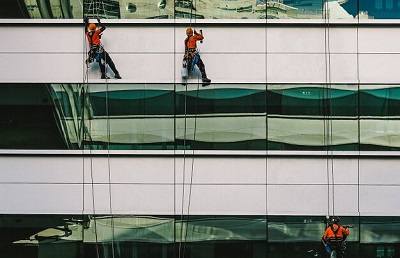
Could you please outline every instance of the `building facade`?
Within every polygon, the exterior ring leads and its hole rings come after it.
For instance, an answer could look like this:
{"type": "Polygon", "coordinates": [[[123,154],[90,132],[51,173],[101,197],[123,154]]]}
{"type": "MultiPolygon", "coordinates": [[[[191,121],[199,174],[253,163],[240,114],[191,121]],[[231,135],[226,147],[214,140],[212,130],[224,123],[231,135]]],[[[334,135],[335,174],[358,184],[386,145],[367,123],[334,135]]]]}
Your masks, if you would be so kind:
{"type": "Polygon", "coordinates": [[[254,0],[133,1],[91,0],[4,0],[0,13],[0,186],[0,251],[3,257],[58,257],[62,258],[93,257],[232,258],[325,257],[320,241],[329,216],[340,216],[342,224],[353,226],[347,241],[347,257],[400,257],[400,174],[400,86],[400,72],[399,0],[356,1],[286,0],[276,1],[254,0]],[[83,22],[84,15],[94,23],[98,17],[107,26],[101,41],[116,65],[123,79],[115,79],[111,70],[106,70],[111,79],[101,79],[98,63],[86,63],[88,48],[83,22]],[[197,45],[212,84],[203,88],[198,70],[192,71],[188,81],[181,78],[186,27],[202,30],[205,39],[197,45]]]}

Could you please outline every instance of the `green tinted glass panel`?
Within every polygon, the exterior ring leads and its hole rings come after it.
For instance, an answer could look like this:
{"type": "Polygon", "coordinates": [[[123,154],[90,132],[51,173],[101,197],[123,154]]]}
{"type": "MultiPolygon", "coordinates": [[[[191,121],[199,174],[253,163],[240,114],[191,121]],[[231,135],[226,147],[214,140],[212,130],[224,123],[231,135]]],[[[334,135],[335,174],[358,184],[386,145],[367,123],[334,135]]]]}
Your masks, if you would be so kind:
{"type": "MultiPolygon", "coordinates": [[[[101,253],[101,257],[136,258],[161,257],[172,258],[185,254],[188,258],[269,257],[321,257],[324,251],[320,241],[326,226],[325,217],[313,216],[198,216],[137,216],[129,215],[119,216],[97,215],[50,215],[46,214],[28,215],[18,215],[2,214],[0,221],[1,242],[0,249],[3,258],[39,258],[56,256],[63,258],[97,257],[101,253]]],[[[400,241],[398,235],[399,217],[341,217],[341,224],[351,226],[346,249],[348,256],[361,258],[398,257],[400,241]]]]}
{"type": "Polygon", "coordinates": [[[221,84],[215,87],[190,90],[170,84],[109,84],[90,84],[2,84],[0,104],[2,108],[1,133],[0,148],[7,149],[100,149],[146,150],[157,149],[248,150],[344,150],[352,151],[361,150],[399,150],[398,136],[400,101],[398,96],[400,91],[398,86],[366,85],[332,85],[328,88],[323,85],[305,85],[221,84]]]}

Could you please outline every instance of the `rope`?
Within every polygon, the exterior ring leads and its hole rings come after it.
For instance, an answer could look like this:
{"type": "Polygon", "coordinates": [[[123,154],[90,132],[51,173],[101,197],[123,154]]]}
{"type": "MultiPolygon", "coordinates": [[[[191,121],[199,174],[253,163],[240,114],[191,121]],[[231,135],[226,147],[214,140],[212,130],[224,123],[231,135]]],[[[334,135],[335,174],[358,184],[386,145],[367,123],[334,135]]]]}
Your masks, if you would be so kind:
{"type": "MultiPolygon", "coordinates": [[[[109,105],[108,101],[109,95],[108,96],[109,89],[107,75],[106,77],[106,92],[105,99],[107,122],[107,155],[108,175],[109,197],[109,207],[111,219],[112,241],[111,240],[112,257],[114,258],[114,254],[115,252],[114,247],[115,235],[113,214],[112,205],[111,175],[110,156],[110,140],[111,136],[109,114],[109,105]]],[[[99,254],[98,237],[96,215],[95,200],[94,189],[93,168],[92,145],[92,140],[90,137],[90,143],[89,147],[90,153],[90,160],[91,180],[92,196],[93,214],[94,228],[95,232],[96,250],[97,258],[99,258],[99,254]]],[[[93,0],[89,3],[88,11],[92,5],[93,12],[92,17],[100,17],[98,2],[93,0]],[[97,15],[95,16],[94,9],[95,11],[94,5],[96,5],[97,15]]],[[[88,93],[89,91],[88,72],[90,65],[89,63],[86,63],[86,71],[84,77],[84,82],[86,82],[87,88],[88,93]]],[[[103,51],[105,71],[107,70],[107,60],[104,48],[103,51]]],[[[85,48],[86,58],[88,55],[87,44],[85,44],[85,48]]],[[[107,17],[104,6],[104,2],[102,1],[103,4],[104,16],[107,17]]],[[[85,41],[86,39],[86,30],[85,32],[85,41]]]]}
{"type": "MultiPolygon", "coordinates": [[[[95,238],[95,243],[96,257],[99,258],[100,256],[99,252],[98,235],[97,229],[96,212],[95,203],[94,186],[93,167],[92,146],[92,140],[89,134],[89,148],[90,166],[91,188],[92,195],[93,217],[94,228],[95,238]]],[[[90,94],[90,88],[88,80],[88,72],[90,65],[89,63],[86,63],[86,70],[84,73],[84,78],[83,97],[85,101],[86,99],[86,94],[90,94]],[[86,91],[85,88],[85,84],[86,86],[86,91]]],[[[89,57],[86,40],[87,42],[86,35],[86,30],[84,34],[85,50],[85,54],[86,56],[85,61],[89,57]]],[[[82,112],[83,116],[83,124],[85,120],[84,117],[85,112],[82,112]]],[[[91,122],[89,122],[89,130],[91,127],[91,122]]],[[[82,105],[82,109],[84,110],[85,106],[86,105],[82,105]]],[[[89,121],[91,121],[90,117],[89,116],[89,121]]],[[[83,158],[84,160],[84,155],[83,158]]]]}
{"type": "MultiPolygon", "coordinates": [[[[107,53],[105,49],[103,48],[104,69],[105,73],[106,94],[105,96],[106,100],[105,103],[106,107],[107,127],[107,157],[108,179],[109,201],[110,220],[111,224],[112,238],[111,244],[112,256],[114,258],[115,256],[115,231],[113,211],[112,204],[112,191],[111,176],[110,153],[111,130],[110,124],[109,103],[109,88],[107,72],[107,53]]],[[[105,6],[103,1],[101,1],[105,18],[107,19],[107,16],[105,6]]],[[[97,16],[99,19],[99,12],[97,16]]],[[[101,63],[101,58],[100,61],[101,63]]]]}
{"type": "Polygon", "coordinates": [[[324,21],[325,25],[324,29],[325,45],[325,65],[326,87],[324,91],[324,104],[323,104],[325,116],[324,123],[324,139],[326,148],[326,153],[327,157],[326,160],[327,182],[328,197],[327,208],[327,214],[329,217],[330,209],[330,180],[329,169],[331,169],[332,187],[332,212],[335,216],[335,204],[334,197],[335,199],[334,184],[334,167],[332,146],[333,146],[332,131],[331,96],[332,89],[331,84],[331,61],[330,38],[330,18],[328,1],[324,0],[325,14],[324,21]],[[331,165],[329,168],[329,161],[331,161],[331,165]]]}
{"type": "MultiPolygon", "coordinates": [[[[360,163],[361,147],[360,149],[361,142],[361,138],[360,134],[361,130],[360,119],[360,108],[358,108],[357,127],[358,125],[358,149],[357,170],[357,174],[358,172],[357,181],[358,181],[357,186],[358,190],[357,207],[358,214],[360,217],[360,163]]],[[[360,17],[361,16],[357,15],[357,29],[356,27],[357,35],[357,39],[356,37],[357,43],[357,77],[358,103],[358,107],[360,104],[360,79],[359,58],[359,31],[360,17]]],[[[359,5],[360,5],[359,1],[357,1],[357,10],[360,10],[359,5]]],[[[361,234],[361,232],[359,229],[359,234],[361,234]]]]}
{"type": "MultiPolygon", "coordinates": [[[[188,228],[190,211],[192,191],[193,182],[194,164],[195,153],[193,147],[192,157],[190,179],[189,190],[186,221],[184,225],[184,199],[185,195],[186,167],[186,145],[187,123],[187,107],[188,85],[186,82],[185,87],[185,98],[184,111],[185,109],[184,118],[184,128],[183,151],[183,178],[182,187],[181,210],[181,224],[180,233],[179,252],[178,257],[180,258],[185,257],[186,245],[187,238],[188,234],[188,228]],[[183,229],[185,225],[185,231],[183,235],[183,229]]],[[[197,115],[198,107],[198,99],[200,79],[198,77],[197,88],[196,105],[195,114],[193,140],[192,144],[194,144],[196,140],[197,115]]],[[[189,26],[192,27],[193,7],[196,8],[197,2],[196,0],[194,6],[192,0],[190,8],[191,9],[189,26]]],[[[196,22],[196,9],[195,9],[195,24],[196,22]]]]}
{"type": "MultiPolygon", "coordinates": [[[[269,152],[268,145],[268,124],[269,126],[268,119],[267,107],[268,81],[268,50],[267,52],[268,46],[268,40],[267,42],[268,35],[268,31],[267,6],[265,9],[265,18],[266,22],[265,35],[265,40],[264,38],[265,44],[265,77],[266,87],[265,102],[266,110],[265,108],[266,119],[265,117],[266,122],[265,123],[266,127],[265,132],[265,140],[266,138],[265,145],[266,154],[265,163],[265,216],[265,235],[267,240],[269,239],[268,220],[267,221],[268,211],[268,150],[269,152]]],[[[265,250],[268,250],[268,241],[265,241],[265,250]]]]}

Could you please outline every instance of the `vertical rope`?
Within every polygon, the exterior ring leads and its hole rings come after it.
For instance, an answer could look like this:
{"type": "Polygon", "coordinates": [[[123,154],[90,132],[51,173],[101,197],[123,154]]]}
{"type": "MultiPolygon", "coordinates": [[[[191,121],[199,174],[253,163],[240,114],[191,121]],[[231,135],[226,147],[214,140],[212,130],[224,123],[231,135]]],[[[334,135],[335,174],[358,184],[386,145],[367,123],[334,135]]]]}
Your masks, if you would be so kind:
{"type": "MultiPolygon", "coordinates": [[[[177,160],[176,158],[178,145],[176,140],[177,138],[177,121],[176,123],[177,117],[177,97],[176,70],[176,64],[175,62],[176,58],[174,58],[174,103],[174,140],[174,153],[173,157],[174,161],[174,184],[173,188],[174,194],[174,206],[173,204],[174,211],[173,209],[174,215],[174,243],[176,243],[177,239],[177,233],[176,212],[177,204],[176,206],[177,186],[177,166],[176,164],[177,160]]],[[[174,15],[174,56],[177,52],[176,45],[176,20],[174,15]]],[[[174,254],[174,257],[176,257],[176,254],[174,254]]],[[[173,249],[176,250],[176,248],[173,249]]],[[[174,9],[175,11],[175,6],[174,9]]]]}
{"type": "Polygon", "coordinates": [[[325,48],[325,66],[326,86],[324,89],[323,99],[324,115],[324,138],[327,158],[326,159],[327,180],[328,198],[327,208],[327,213],[328,217],[330,213],[330,184],[332,185],[332,211],[333,215],[335,214],[334,187],[334,170],[333,153],[332,149],[333,145],[333,133],[332,124],[333,120],[331,112],[332,112],[332,98],[331,94],[332,90],[331,83],[331,61],[330,38],[330,18],[328,1],[324,0],[324,4],[323,5],[325,10],[324,15],[325,15],[324,19],[325,27],[324,25],[325,48]],[[333,181],[330,183],[330,177],[330,175],[333,181]]]}
{"type": "MultiPolygon", "coordinates": [[[[96,257],[99,258],[100,256],[99,252],[98,237],[97,226],[96,215],[95,196],[93,170],[92,144],[92,140],[89,133],[88,135],[89,139],[89,151],[90,169],[91,187],[92,197],[93,217],[94,229],[95,239],[95,243],[96,257]]],[[[89,71],[89,65],[90,64],[86,63],[86,68],[84,72],[83,88],[82,92],[83,96],[82,97],[83,101],[82,108],[83,112],[82,113],[82,123],[85,124],[85,103],[86,99],[90,93],[89,78],[88,69],[89,71]]],[[[86,30],[84,36],[84,43],[85,41],[84,48],[85,48],[84,53],[87,61],[88,56],[88,52],[86,40],[86,30]]],[[[90,133],[91,124],[91,120],[89,112],[88,114],[88,119],[89,123],[88,125],[90,133]]],[[[84,189],[85,184],[84,183],[84,177],[83,180],[83,193],[85,192],[84,189]]],[[[83,126],[83,136],[85,133],[85,126],[83,126]]],[[[82,235],[83,233],[82,239],[84,239],[84,230],[82,230],[82,235]]],[[[83,156],[84,154],[84,146],[82,146],[83,150],[83,156]]],[[[84,136],[82,137],[83,141],[85,141],[84,136]]],[[[85,174],[85,170],[84,170],[83,174],[85,174]]],[[[91,5],[94,1],[92,0],[91,5]]],[[[84,168],[85,169],[85,166],[83,164],[84,168]]],[[[83,158],[84,160],[84,155],[83,158]]],[[[84,203],[84,198],[83,201],[84,203]]]]}
{"type": "MultiPolygon", "coordinates": [[[[112,194],[111,171],[110,157],[111,127],[110,123],[109,102],[109,88],[107,72],[107,52],[103,46],[103,52],[105,71],[106,93],[105,97],[106,97],[105,103],[106,107],[107,127],[107,157],[108,179],[109,202],[110,219],[112,236],[111,246],[112,256],[114,258],[115,256],[115,229],[113,212],[112,203],[112,194]]],[[[104,1],[100,1],[102,5],[104,16],[107,20],[107,15],[105,6],[104,1]]],[[[97,18],[100,18],[99,10],[100,8],[100,2],[97,15],[97,18]]]]}
{"type": "Polygon", "coordinates": [[[178,251],[179,251],[178,257],[181,258],[182,256],[182,250],[183,232],[184,210],[184,206],[185,186],[185,181],[186,161],[186,143],[187,123],[187,95],[188,91],[187,90],[188,85],[186,82],[185,87],[184,108],[184,120],[183,151],[183,161],[182,182],[182,187],[181,206],[180,227],[180,236],[179,247],[178,251]]]}
{"type": "MultiPolygon", "coordinates": [[[[358,95],[357,93],[358,98],[357,105],[358,114],[357,118],[358,140],[358,147],[357,168],[357,191],[358,195],[357,202],[357,211],[359,219],[358,223],[361,228],[360,217],[360,166],[361,144],[361,126],[360,122],[361,122],[360,100],[360,84],[361,82],[360,77],[360,73],[359,46],[359,32],[360,18],[358,14],[357,16],[357,24],[356,29],[357,35],[356,39],[357,41],[356,48],[357,54],[356,52],[357,60],[357,89],[358,95]]],[[[357,12],[359,15],[360,8],[360,4],[358,0],[357,2],[357,12]]],[[[357,239],[361,239],[361,229],[359,229],[359,238],[357,239]]]]}
{"type": "MultiPolygon", "coordinates": [[[[108,172],[109,199],[109,206],[111,218],[112,238],[111,246],[112,248],[112,257],[114,257],[114,243],[115,239],[114,224],[112,206],[111,176],[110,153],[110,142],[111,134],[110,129],[109,112],[108,97],[109,99],[108,90],[109,92],[108,84],[108,80],[106,76],[106,101],[105,99],[107,122],[107,150],[108,172]]],[[[93,218],[95,235],[96,247],[96,254],[98,258],[99,258],[100,254],[99,255],[98,236],[96,215],[94,183],[93,168],[92,145],[92,141],[90,138],[90,143],[89,147],[90,153],[90,159],[91,181],[92,198],[93,212],[93,218]]],[[[92,6],[92,17],[99,17],[100,3],[92,0],[88,8],[88,12],[90,9],[92,6]],[[95,8],[97,11],[97,15],[95,15],[95,8]]],[[[86,81],[87,90],[89,93],[89,89],[88,74],[89,64],[87,64],[85,76],[84,81],[86,81]]],[[[107,62],[105,52],[103,52],[105,71],[107,68],[107,62]]],[[[104,13],[106,18],[104,3],[102,0],[104,13]]],[[[87,47],[85,50],[87,56],[87,47]]]]}
{"type": "MultiPolygon", "coordinates": [[[[188,203],[187,207],[186,220],[184,218],[184,208],[186,176],[186,145],[187,123],[187,110],[188,82],[185,85],[185,103],[184,125],[183,160],[183,176],[181,206],[181,222],[180,235],[179,254],[179,258],[185,257],[186,245],[188,233],[189,220],[190,212],[191,201],[193,181],[194,165],[194,161],[195,157],[194,148],[192,150],[192,156],[190,177],[189,186],[188,203]],[[185,226],[185,233],[183,231],[185,226]]],[[[196,107],[195,111],[194,124],[194,129],[192,145],[195,144],[196,138],[197,115],[198,97],[200,80],[198,77],[197,88],[196,107]]],[[[195,8],[195,24],[196,22],[196,10],[197,1],[195,0],[195,5],[193,5],[193,0],[192,0],[190,8],[190,19],[189,26],[192,27],[193,8],[195,8]]]]}
{"type": "MultiPolygon", "coordinates": [[[[265,8],[266,16],[265,14],[266,25],[267,25],[265,29],[265,45],[266,49],[265,50],[265,83],[266,81],[265,88],[265,110],[266,118],[265,116],[266,121],[265,138],[265,148],[266,152],[265,165],[265,220],[265,234],[266,238],[265,242],[266,250],[268,250],[268,240],[269,236],[268,227],[268,155],[269,151],[268,144],[268,107],[268,72],[268,53],[267,48],[268,50],[268,27],[267,8],[267,4],[265,8]]],[[[268,251],[267,253],[267,258],[268,256],[268,251]]]]}
{"type": "MultiPolygon", "coordinates": [[[[93,218],[94,229],[95,239],[95,243],[96,257],[99,258],[100,256],[99,252],[98,237],[97,224],[96,215],[95,194],[94,186],[93,167],[92,146],[92,141],[90,135],[91,134],[88,134],[89,140],[89,148],[90,166],[91,188],[92,196],[93,218]]],[[[84,74],[84,85],[83,89],[84,95],[84,101],[86,101],[86,96],[91,93],[90,92],[89,79],[89,75],[88,71],[90,66],[89,63],[86,63],[86,71],[84,74]],[[85,84],[86,86],[86,91],[85,88],[85,84]]],[[[85,44],[85,51],[86,59],[84,60],[87,60],[88,54],[87,44],[85,44]]],[[[91,121],[90,114],[88,114],[89,116],[89,120],[88,118],[89,124],[88,123],[89,128],[89,132],[90,132],[91,126],[91,121]]],[[[88,9],[94,4],[93,0],[92,0],[90,4],[88,9]]],[[[86,30],[84,34],[85,41],[86,43],[86,30]]],[[[84,108],[84,102],[83,104],[83,110],[84,108]]],[[[83,118],[83,122],[84,124],[84,120],[83,118]]],[[[84,111],[83,114],[84,116],[84,111]]]]}

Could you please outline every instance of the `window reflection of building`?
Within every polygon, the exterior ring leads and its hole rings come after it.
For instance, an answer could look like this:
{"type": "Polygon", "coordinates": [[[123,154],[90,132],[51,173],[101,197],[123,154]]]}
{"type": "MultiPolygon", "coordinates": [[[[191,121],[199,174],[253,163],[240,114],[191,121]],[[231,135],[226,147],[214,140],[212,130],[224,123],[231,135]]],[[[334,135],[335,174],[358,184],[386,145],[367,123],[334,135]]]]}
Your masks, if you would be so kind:
{"type": "Polygon", "coordinates": [[[393,0],[386,0],[386,9],[391,10],[393,9],[393,0]]]}
{"type": "Polygon", "coordinates": [[[383,8],[383,0],[375,0],[375,9],[380,10],[383,8]]]}
{"type": "MultiPolygon", "coordinates": [[[[348,13],[354,17],[360,17],[361,13],[363,19],[370,18],[377,19],[400,18],[400,1],[396,0],[342,0],[332,1],[310,0],[206,0],[199,1],[181,0],[92,0],[70,0],[66,1],[52,0],[41,1],[31,0],[21,0],[25,5],[18,12],[23,12],[25,16],[37,19],[43,18],[60,19],[81,19],[83,15],[98,16],[102,18],[123,19],[170,19],[174,18],[217,19],[322,19],[323,5],[335,3],[348,13]]],[[[343,17],[334,17],[330,16],[334,19],[343,17]]]]}

